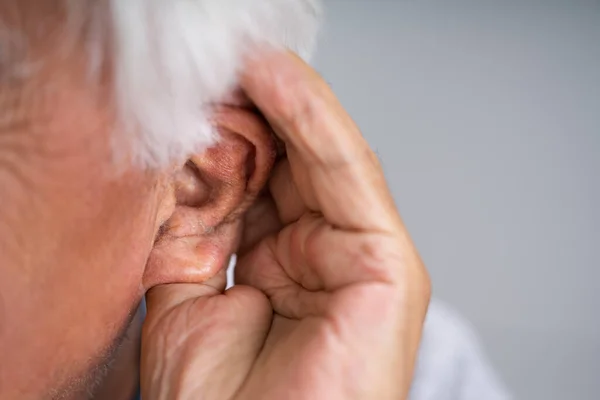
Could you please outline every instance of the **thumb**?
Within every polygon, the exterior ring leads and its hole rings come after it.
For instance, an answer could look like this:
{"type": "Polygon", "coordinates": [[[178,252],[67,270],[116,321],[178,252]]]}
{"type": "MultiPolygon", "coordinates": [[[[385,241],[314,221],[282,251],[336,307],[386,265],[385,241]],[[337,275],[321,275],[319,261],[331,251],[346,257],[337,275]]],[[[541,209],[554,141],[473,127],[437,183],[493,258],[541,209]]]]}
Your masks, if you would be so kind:
{"type": "Polygon", "coordinates": [[[152,288],[146,293],[146,301],[148,320],[159,320],[167,312],[189,300],[206,297],[212,297],[223,293],[226,286],[226,270],[224,267],[217,275],[202,283],[176,283],[159,285],[152,288]]]}
{"type": "Polygon", "coordinates": [[[267,298],[258,290],[250,287],[238,286],[224,292],[225,276],[219,275],[202,284],[172,284],[157,286],[148,292],[147,301],[148,314],[144,325],[142,338],[141,371],[142,397],[150,399],[164,399],[178,397],[190,398],[199,397],[209,400],[231,398],[243,384],[262,348],[270,326],[272,311],[267,298]],[[177,397],[172,391],[177,391],[177,397]]]}

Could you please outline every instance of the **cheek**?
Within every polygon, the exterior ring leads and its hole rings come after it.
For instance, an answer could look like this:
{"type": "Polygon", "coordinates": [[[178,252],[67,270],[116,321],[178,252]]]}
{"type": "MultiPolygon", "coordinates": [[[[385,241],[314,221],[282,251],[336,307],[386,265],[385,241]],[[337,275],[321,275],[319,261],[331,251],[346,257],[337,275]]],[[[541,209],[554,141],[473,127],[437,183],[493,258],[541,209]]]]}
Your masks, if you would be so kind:
{"type": "MultiPolygon", "coordinates": [[[[12,190],[0,181],[0,202],[7,217],[0,222],[0,398],[45,398],[49,390],[71,383],[101,361],[129,320],[143,294],[141,283],[147,258],[154,239],[157,206],[156,177],[112,167],[111,133],[115,130],[106,123],[112,120],[110,112],[98,107],[98,99],[88,93],[89,85],[76,73],[52,74],[52,99],[43,99],[39,93],[18,97],[24,108],[29,111],[27,129],[15,135],[25,141],[17,141],[9,160],[17,160],[14,170],[4,168],[17,183],[12,190]],[[3,189],[12,195],[3,197],[3,189]]],[[[48,68],[55,68],[49,59],[48,68]]]]}
{"type": "Polygon", "coordinates": [[[108,194],[101,197],[95,206],[87,209],[84,214],[88,220],[88,228],[78,229],[72,226],[68,231],[64,232],[62,244],[63,254],[72,253],[74,258],[71,268],[64,268],[64,286],[69,285],[71,296],[76,296],[82,300],[81,309],[88,309],[94,319],[90,324],[97,324],[98,332],[102,333],[102,323],[107,323],[109,327],[114,321],[119,322],[143,296],[142,278],[144,274],[146,262],[154,240],[156,212],[153,192],[142,185],[125,185],[125,187],[118,186],[108,194]]]}
{"type": "Polygon", "coordinates": [[[86,372],[92,366],[99,363],[121,333],[135,311],[143,295],[142,279],[148,255],[153,244],[156,221],[156,194],[152,186],[137,179],[126,179],[124,184],[90,185],[93,189],[70,193],[60,192],[59,201],[54,202],[47,196],[45,223],[36,230],[29,232],[28,267],[0,271],[0,296],[4,305],[4,316],[0,324],[15,328],[0,330],[0,354],[12,364],[10,372],[0,368],[0,379],[8,379],[24,393],[37,390],[30,384],[31,376],[46,377],[36,383],[46,388],[66,384],[86,372]]]}
{"type": "Polygon", "coordinates": [[[72,289],[70,293],[77,293],[98,310],[119,309],[125,304],[139,301],[142,295],[141,279],[154,238],[156,221],[155,192],[136,179],[125,179],[126,184],[108,185],[102,194],[99,190],[91,193],[90,200],[77,210],[76,220],[81,218],[80,223],[70,224],[63,222],[64,230],[61,235],[58,249],[59,257],[71,258],[72,262],[62,269],[64,285],[69,285],[72,289]]]}

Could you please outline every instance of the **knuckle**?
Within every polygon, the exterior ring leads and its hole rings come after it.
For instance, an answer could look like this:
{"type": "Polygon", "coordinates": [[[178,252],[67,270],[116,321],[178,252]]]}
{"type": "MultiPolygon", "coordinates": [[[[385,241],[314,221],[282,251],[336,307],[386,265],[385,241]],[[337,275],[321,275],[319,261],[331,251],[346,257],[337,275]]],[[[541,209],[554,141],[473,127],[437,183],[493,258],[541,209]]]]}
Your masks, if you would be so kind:
{"type": "Polygon", "coordinates": [[[387,238],[381,238],[380,236],[368,235],[359,243],[355,250],[355,259],[360,268],[374,274],[380,278],[387,280],[391,277],[397,269],[398,259],[398,255],[397,245],[387,245],[387,238]]]}
{"type": "Polygon", "coordinates": [[[414,249],[402,245],[396,238],[385,235],[366,235],[355,248],[354,258],[359,267],[363,270],[382,280],[394,283],[402,282],[407,283],[413,288],[425,296],[429,296],[431,292],[431,281],[428,273],[414,249]]]}

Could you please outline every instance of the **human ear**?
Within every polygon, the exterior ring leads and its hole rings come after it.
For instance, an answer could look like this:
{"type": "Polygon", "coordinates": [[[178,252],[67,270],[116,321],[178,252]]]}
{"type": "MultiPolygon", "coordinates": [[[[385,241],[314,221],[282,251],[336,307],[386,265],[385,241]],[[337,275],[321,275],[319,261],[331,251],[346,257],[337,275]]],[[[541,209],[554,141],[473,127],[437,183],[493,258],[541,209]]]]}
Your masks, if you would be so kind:
{"type": "Polygon", "coordinates": [[[195,155],[177,168],[169,181],[172,205],[166,222],[162,225],[147,264],[144,279],[144,288],[148,289],[158,284],[203,282],[213,276],[222,268],[226,267],[239,239],[243,214],[252,203],[267,181],[276,156],[275,141],[268,126],[260,116],[246,109],[235,107],[224,107],[216,111],[213,117],[221,138],[216,145],[200,154],[195,155]]]}

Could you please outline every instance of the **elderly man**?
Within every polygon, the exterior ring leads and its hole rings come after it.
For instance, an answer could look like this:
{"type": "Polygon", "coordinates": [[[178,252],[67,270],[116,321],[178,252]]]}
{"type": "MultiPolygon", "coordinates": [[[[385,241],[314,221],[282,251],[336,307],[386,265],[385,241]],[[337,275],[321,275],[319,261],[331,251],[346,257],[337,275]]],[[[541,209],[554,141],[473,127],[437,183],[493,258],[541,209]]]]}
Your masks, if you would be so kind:
{"type": "MultiPolygon", "coordinates": [[[[286,47],[306,57],[313,45],[318,13],[317,3],[306,0],[220,1],[124,0],[0,0],[0,350],[0,399],[92,398],[132,399],[141,381],[143,399],[402,399],[409,393],[430,292],[428,275],[395,208],[375,156],[322,79],[286,47]],[[225,269],[232,254],[237,253],[236,286],[225,291],[225,269]],[[142,333],[139,306],[146,296],[148,312],[142,333]]],[[[459,392],[433,383],[427,357],[422,357],[413,391],[415,398],[459,392]]]]}

